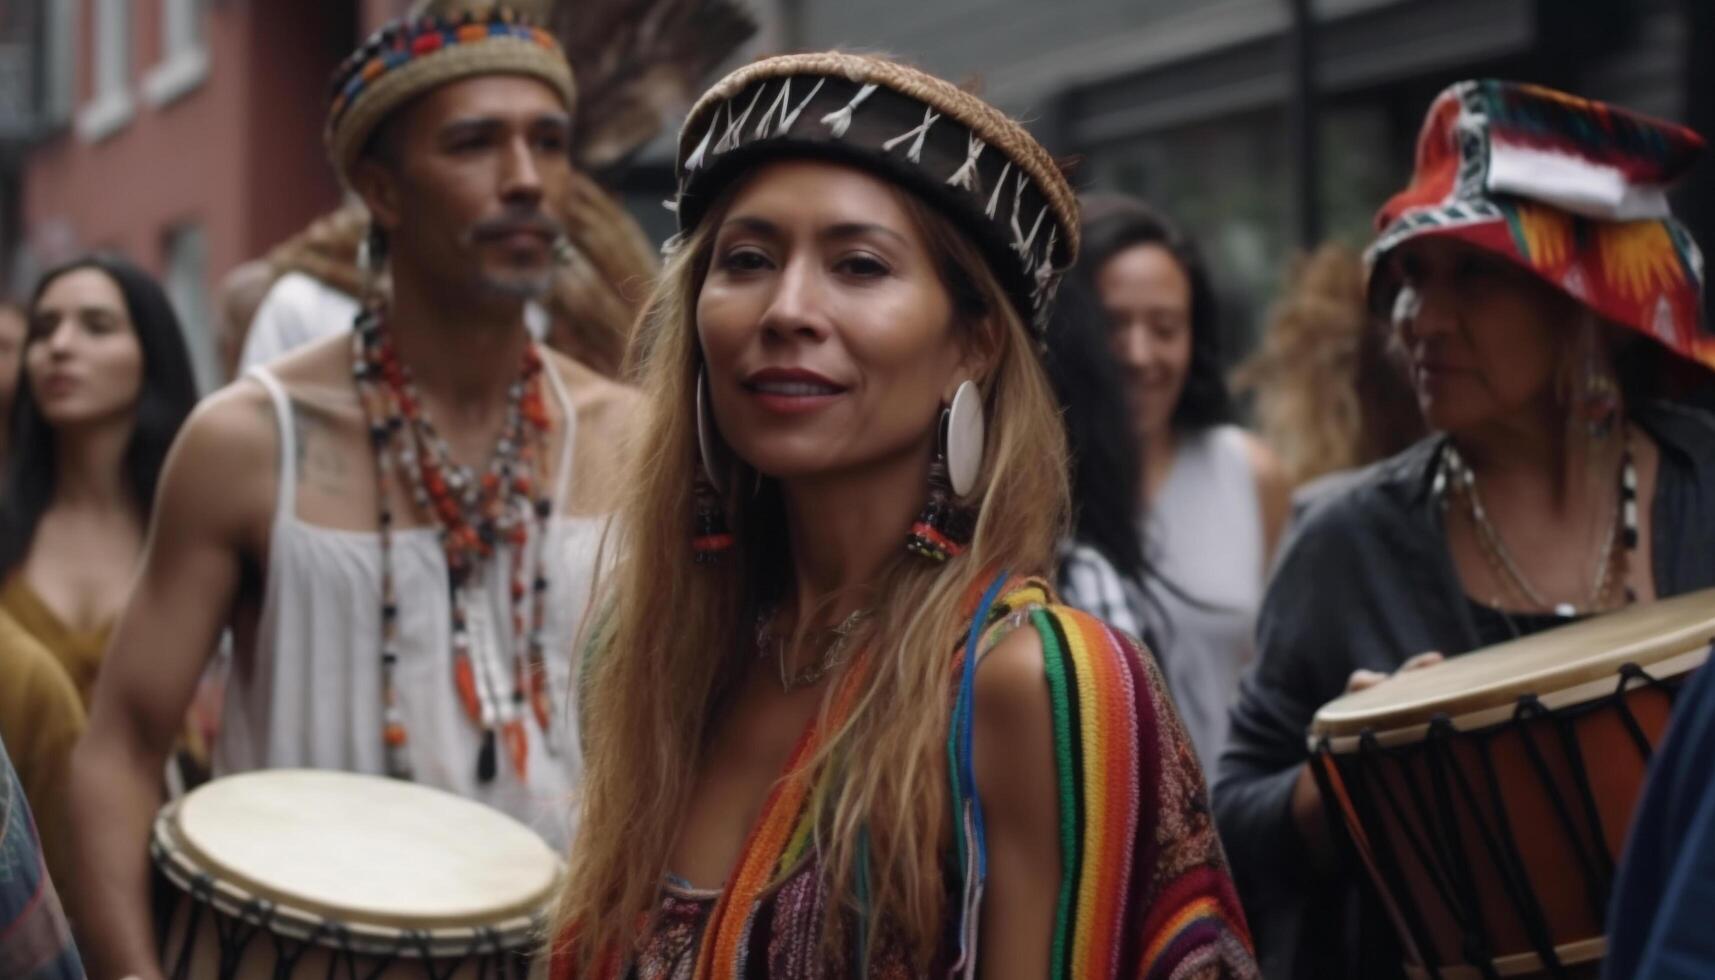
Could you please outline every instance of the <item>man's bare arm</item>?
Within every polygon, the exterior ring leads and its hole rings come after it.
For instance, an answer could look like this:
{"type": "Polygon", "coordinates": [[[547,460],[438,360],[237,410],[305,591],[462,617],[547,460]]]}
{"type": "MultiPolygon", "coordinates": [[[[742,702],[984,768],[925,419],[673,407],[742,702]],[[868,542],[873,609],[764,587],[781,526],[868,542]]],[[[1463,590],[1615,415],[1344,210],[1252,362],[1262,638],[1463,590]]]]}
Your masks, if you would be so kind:
{"type": "Polygon", "coordinates": [[[266,531],[271,516],[278,440],[265,395],[252,384],[235,385],[200,406],[178,438],[164,469],[139,579],[120,618],[98,677],[88,729],[73,755],[69,797],[78,855],[75,894],[76,931],[92,977],[159,976],[148,901],[149,861],[146,842],[161,799],[162,769],[203,669],[215,647],[238,592],[244,554],[266,531]]]}

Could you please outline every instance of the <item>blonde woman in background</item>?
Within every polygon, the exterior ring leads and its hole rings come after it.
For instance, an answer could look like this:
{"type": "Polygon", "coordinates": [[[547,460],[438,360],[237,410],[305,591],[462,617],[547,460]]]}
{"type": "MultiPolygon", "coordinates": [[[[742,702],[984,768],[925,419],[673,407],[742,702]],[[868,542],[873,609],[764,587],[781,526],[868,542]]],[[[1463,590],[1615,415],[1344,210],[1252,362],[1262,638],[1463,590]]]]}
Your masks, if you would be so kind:
{"type": "Polygon", "coordinates": [[[1260,436],[1277,452],[1288,483],[1297,488],[1326,475],[1358,467],[1399,452],[1422,435],[1423,425],[1407,380],[1397,360],[1387,349],[1386,332],[1375,323],[1367,304],[1365,273],[1360,255],[1345,246],[1330,243],[1295,261],[1285,292],[1273,310],[1260,349],[1233,374],[1235,391],[1255,394],[1255,413],[1260,436]]]}

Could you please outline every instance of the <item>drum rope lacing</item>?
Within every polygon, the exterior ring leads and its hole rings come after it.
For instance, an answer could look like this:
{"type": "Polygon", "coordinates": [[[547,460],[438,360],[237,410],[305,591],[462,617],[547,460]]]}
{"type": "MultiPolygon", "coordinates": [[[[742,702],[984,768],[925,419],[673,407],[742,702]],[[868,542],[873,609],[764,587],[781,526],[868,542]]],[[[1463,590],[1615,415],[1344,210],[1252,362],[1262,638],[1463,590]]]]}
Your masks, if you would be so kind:
{"type": "MultiPolygon", "coordinates": [[[[1490,744],[1502,732],[1519,732],[1532,770],[1555,813],[1557,831],[1567,838],[1595,922],[1604,922],[1615,871],[1615,858],[1607,845],[1601,813],[1573,722],[1585,715],[1610,708],[1616,713],[1646,767],[1653,747],[1625,698],[1642,685],[1673,699],[1678,686],[1659,680],[1633,662],[1621,665],[1614,693],[1594,701],[1551,710],[1533,694],[1519,698],[1511,721],[1478,731],[1460,732],[1446,713],[1432,717],[1423,743],[1384,748],[1372,728],[1360,733],[1357,753],[1344,759],[1329,752],[1330,736],[1320,738],[1317,754],[1342,769],[1342,780],[1359,826],[1365,828],[1372,865],[1422,966],[1435,980],[1443,980],[1443,966],[1424,909],[1407,883],[1406,865],[1393,839],[1395,829],[1461,935],[1464,962],[1488,980],[1500,978],[1481,895],[1470,870],[1483,857],[1494,866],[1520,927],[1551,977],[1571,976],[1557,953],[1545,912],[1533,888],[1508,814],[1490,744]],[[1545,719],[1551,723],[1573,782],[1574,802],[1564,799],[1548,760],[1527,723],[1545,719]],[[1454,748],[1463,738],[1476,747],[1491,811],[1487,812],[1454,748]],[[1468,848],[1460,829],[1459,814],[1466,813],[1477,832],[1482,849],[1468,848]],[[1399,762],[1401,774],[1389,779],[1383,758],[1399,762]],[[1394,784],[1402,782],[1411,806],[1404,806],[1394,784]],[[1414,756],[1422,760],[1419,766],[1407,765],[1414,756]]],[[[1348,858],[1357,858],[1356,847],[1332,805],[1323,807],[1348,858]]],[[[1337,800],[1330,774],[1321,763],[1311,768],[1324,801],[1337,800]]]]}
{"type": "MultiPolygon", "coordinates": [[[[235,915],[222,915],[216,905],[216,878],[205,871],[192,874],[187,885],[191,901],[181,947],[168,975],[174,980],[189,980],[198,931],[205,910],[211,914],[217,947],[217,976],[224,980],[236,978],[246,952],[258,934],[268,935],[275,955],[271,976],[290,977],[307,954],[318,949],[329,952],[327,980],[342,976],[349,980],[376,980],[401,958],[416,958],[427,980],[450,980],[474,960],[477,971],[474,980],[525,980],[530,969],[527,952],[509,948],[501,931],[490,925],[473,926],[466,946],[452,953],[437,950],[446,946],[449,938],[424,929],[400,929],[389,950],[376,952],[371,949],[378,940],[357,941],[348,924],[323,917],[303,939],[296,939],[273,928],[281,906],[261,897],[250,897],[239,903],[235,915]],[[374,961],[366,967],[361,960],[374,961]]],[[[157,888],[155,898],[157,947],[165,955],[175,913],[167,888],[157,888]]],[[[170,883],[164,874],[156,881],[170,883]]]]}

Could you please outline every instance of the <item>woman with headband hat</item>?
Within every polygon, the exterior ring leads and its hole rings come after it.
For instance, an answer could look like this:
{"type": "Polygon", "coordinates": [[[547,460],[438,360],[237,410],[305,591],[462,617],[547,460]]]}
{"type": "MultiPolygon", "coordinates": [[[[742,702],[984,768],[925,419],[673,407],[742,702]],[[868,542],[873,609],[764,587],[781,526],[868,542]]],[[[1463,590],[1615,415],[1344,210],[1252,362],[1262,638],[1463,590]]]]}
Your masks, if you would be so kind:
{"type": "Polygon", "coordinates": [[[1379,237],[1369,250],[1371,303],[1391,313],[1431,437],[1365,472],[1349,489],[1311,508],[1289,542],[1261,610],[1258,665],[1243,684],[1215,791],[1215,806],[1270,976],[1393,976],[1402,960],[1378,905],[1361,899],[1354,872],[1334,866],[1327,820],[1308,767],[1304,733],[1318,707],[1344,692],[1372,686],[1387,674],[1641,602],[1715,585],[1715,418],[1658,398],[1675,372],[1709,385],[1715,339],[1701,315],[1702,261],[1695,243],[1668,210],[1664,187],[1690,167],[1703,141],[1681,127],[1535,86],[1481,80],[1454,85],[1433,102],[1420,138],[1414,179],[1378,215],[1379,237]]]}
{"type": "Polygon", "coordinates": [[[587,652],[580,694],[586,764],[580,825],[551,961],[556,977],[1065,976],[1254,976],[1248,941],[1206,805],[1202,777],[1151,660],[1135,641],[1056,603],[1044,584],[1067,511],[1063,435],[1040,359],[1055,282],[1077,254],[1076,202],[1048,155],[1016,123],[953,85],[882,58],[832,53],[775,57],[735,71],[692,109],[679,143],[678,241],[632,350],[646,407],[605,608],[587,652]]]}

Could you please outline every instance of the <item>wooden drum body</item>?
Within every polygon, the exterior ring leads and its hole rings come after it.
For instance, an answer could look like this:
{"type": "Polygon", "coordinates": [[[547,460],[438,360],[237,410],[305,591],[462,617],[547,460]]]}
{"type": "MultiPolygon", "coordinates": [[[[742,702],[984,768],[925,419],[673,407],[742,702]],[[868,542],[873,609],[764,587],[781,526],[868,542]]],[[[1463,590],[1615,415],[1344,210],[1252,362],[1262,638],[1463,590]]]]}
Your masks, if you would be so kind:
{"type": "Polygon", "coordinates": [[[186,980],[265,977],[476,978],[523,977],[541,932],[541,916],[559,876],[560,860],[535,833],[498,811],[441,791],[395,780],[328,771],[267,770],[218,779],[161,810],[150,848],[157,869],[156,926],[166,976],[186,980]]]}
{"type": "Polygon", "coordinates": [[[1605,952],[1605,920],[1616,869],[1653,749],[1665,734],[1675,692],[1686,675],[1707,661],[1715,635],[1715,589],[1634,608],[1448,660],[1434,667],[1409,672],[1326,705],[1315,717],[1310,738],[1319,786],[1377,887],[1401,938],[1411,975],[1444,978],[1517,976],[1541,973],[1593,977],[1605,952]]]}

